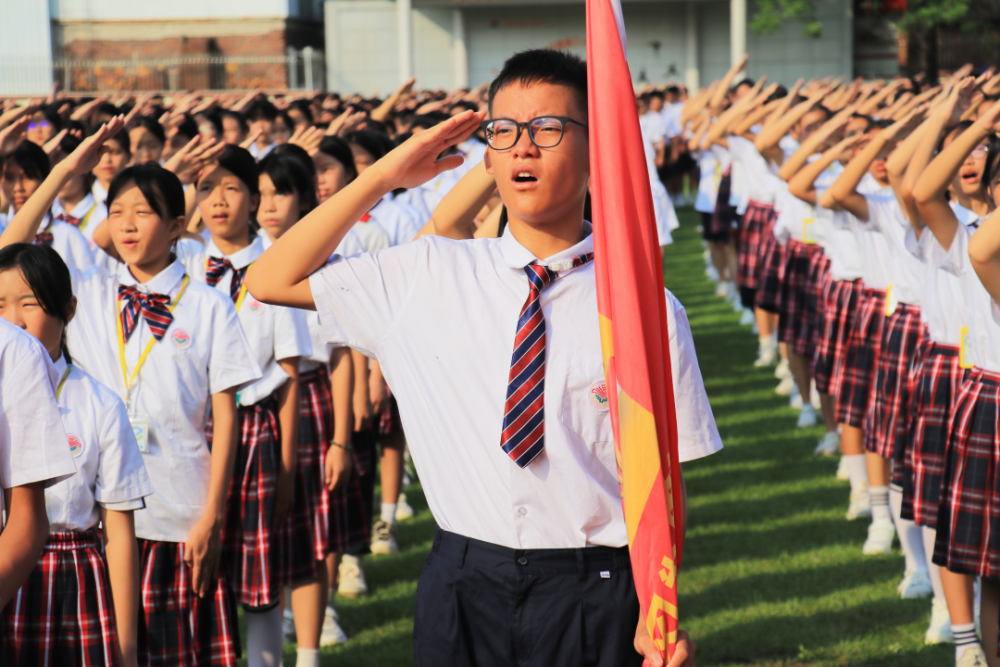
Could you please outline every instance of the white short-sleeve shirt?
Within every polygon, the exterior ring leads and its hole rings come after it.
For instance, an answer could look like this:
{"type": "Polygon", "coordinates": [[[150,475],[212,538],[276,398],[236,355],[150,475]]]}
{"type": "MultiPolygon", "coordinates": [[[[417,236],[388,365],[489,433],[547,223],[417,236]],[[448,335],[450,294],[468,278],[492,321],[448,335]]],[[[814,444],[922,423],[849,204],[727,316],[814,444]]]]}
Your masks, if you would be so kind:
{"type": "Polygon", "coordinates": [[[71,271],[76,270],[86,271],[94,265],[94,255],[87,240],[81,232],[71,224],[60,220],[55,220],[50,213],[47,217],[48,222],[39,230],[51,233],[53,238],[52,248],[58,253],[71,271]]]}
{"type": "Polygon", "coordinates": [[[413,217],[400,205],[386,198],[382,198],[368,213],[371,218],[369,224],[374,223],[381,227],[388,237],[390,246],[393,246],[412,241],[420,230],[413,217]]]}
{"type": "MultiPolygon", "coordinates": [[[[501,238],[455,241],[432,236],[382,252],[335,260],[309,278],[311,289],[327,338],[378,359],[397,399],[409,445],[435,519],[442,529],[511,548],[578,548],[590,545],[622,546],[628,544],[619,491],[610,415],[605,404],[593,398],[604,379],[593,263],[562,275],[541,293],[541,308],[546,321],[545,451],[528,466],[521,470],[500,447],[509,373],[518,317],[530,290],[523,266],[538,260],[514,238],[508,226],[501,238]]],[[[682,306],[668,293],[667,309],[681,461],[694,459],[717,451],[721,444],[700,374],[689,327],[682,306]]],[[[545,261],[550,264],[592,252],[594,240],[590,237],[545,261]]]]}
{"type": "MultiPolygon", "coordinates": [[[[230,297],[191,278],[178,299],[186,273],[180,261],[175,261],[146,283],[138,283],[125,264],[114,275],[99,267],[85,273],[73,272],[74,292],[78,300],[77,314],[68,327],[67,338],[73,361],[123,400],[130,415],[145,415],[150,421],[149,451],[142,455],[155,494],[146,499],[146,509],[135,512],[136,536],[147,539],[182,543],[203,513],[208,491],[210,456],[204,432],[210,395],[259,379],[260,370],[246,340],[230,297]],[[123,305],[118,298],[118,284],[135,286],[140,292],[170,295],[174,318],[160,342],[154,343],[129,392],[126,388],[117,338],[117,323],[123,305]]],[[[145,320],[141,318],[125,346],[124,357],[130,379],[141,355],[154,338],[145,320]]]]}
{"type": "Polygon", "coordinates": [[[906,246],[906,233],[911,229],[893,192],[890,188],[887,193],[865,195],[869,210],[869,223],[878,229],[887,243],[890,256],[889,278],[895,300],[905,304],[920,305],[925,272],[923,260],[911,253],[906,246]]]}
{"type": "Polygon", "coordinates": [[[3,490],[40,482],[50,487],[75,474],[77,467],[71,455],[66,434],[55,399],[55,391],[58,380],[55,369],[48,354],[35,338],[0,317],[0,508],[4,507],[3,490]]]}
{"type": "MultiPolygon", "coordinates": [[[[285,383],[289,378],[278,362],[289,358],[307,356],[311,353],[311,346],[303,311],[261,303],[248,292],[237,306],[239,321],[261,373],[260,378],[239,388],[239,405],[251,406],[267,398],[285,383]]],[[[264,252],[263,238],[256,234],[248,246],[226,257],[211,240],[204,251],[186,254],[181,260],[190,276],[201,282],[205,282],[207,257],[227,258],[237,270],[247,268],[264,252]]],[[[226,271],[214,288],[231,300],[230,289],[233,276],[232,271],[226,271]]]]}
{"type": "Polygon", "coordinates": [[[84,531],[96,526],[100,518],[99,506],[118,511],[142,509],[145,505],[143,499],[153,492],[124,404],[119,397],[76,366],[68,365],[63,356],[54,363],[60,378],[57,400],[69,443],[68,448],[76,462],[79,473],[45,491],[45,502],[51,532],[68,531],[84,531]]]}

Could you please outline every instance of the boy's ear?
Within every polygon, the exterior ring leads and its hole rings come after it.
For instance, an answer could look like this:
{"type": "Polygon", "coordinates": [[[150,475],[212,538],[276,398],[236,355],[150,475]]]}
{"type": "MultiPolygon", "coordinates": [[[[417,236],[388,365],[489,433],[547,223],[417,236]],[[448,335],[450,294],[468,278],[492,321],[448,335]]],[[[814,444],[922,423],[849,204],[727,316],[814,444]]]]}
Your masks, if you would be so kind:
{"type": "Polygon", "coordinates": [[[494,175],[491,158],[491,150],[487,146],[484,157],[485,168],[487,173],[491,175],[494,175]]]}

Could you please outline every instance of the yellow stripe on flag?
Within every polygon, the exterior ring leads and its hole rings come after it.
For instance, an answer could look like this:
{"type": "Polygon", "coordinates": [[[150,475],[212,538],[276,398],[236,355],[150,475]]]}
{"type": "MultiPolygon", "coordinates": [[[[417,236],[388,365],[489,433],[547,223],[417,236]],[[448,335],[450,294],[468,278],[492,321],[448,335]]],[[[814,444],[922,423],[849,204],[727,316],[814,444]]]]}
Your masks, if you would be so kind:
{"type": "MultiPolygon", "coordinates": [[[[605,372],[610,368],[610,360],[614,353],[613,342],[613,328],[611,319],[599,313],[599,328],[602,347],[602,353],[605,372]]],[[[609,396],[612,388],[609,387],[609,396]]]]}
{"type": "Polygon", "coordinates": [[[653,415],[630,397],[623,390],[618,395],[621,460],[619,464],[621,468],[624,513],[627,525],[629,543],[632,543],[646,504],[660,471],[659,449],[657,445],[656,425],[653,415]]]}

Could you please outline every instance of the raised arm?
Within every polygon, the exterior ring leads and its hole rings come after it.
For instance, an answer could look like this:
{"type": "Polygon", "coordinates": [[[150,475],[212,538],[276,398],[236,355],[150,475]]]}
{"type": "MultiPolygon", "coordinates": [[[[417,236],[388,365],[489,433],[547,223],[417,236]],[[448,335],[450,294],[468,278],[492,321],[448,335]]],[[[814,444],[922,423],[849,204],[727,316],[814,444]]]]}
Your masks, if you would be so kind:
{"type": "Polygon", "coordinates": [[[821,88],[815,91],[804,101],[792,107],[788,113],[784,115],[772,125],[760,133],[755,141],[756,149],[762,153],[776,145],[791,129],[799,120],[816,106],[825,96],[825,90],[821,88]]]}
{"type": "Polygon", "coordinates": [[[496,189],[496,183],[494,177],[486,172],[485,163],[481,162],[468,172],[445,196],[433,211],[431,221],[432,234],[458,240],[472,239],[475,229],[473,222],[477,213],[481,210],[496,189]]]}
{"type": "Polygon", "coordinates": [[[405,94],[409,93],[416,81],[415,76],[403,84],[387,98],[380,106],[373,110],[370,114],[371,119],[376,121],[385,122],[399,101],[405,94]]]}
{"type": "Polygon", "coordinates": [[[486,113],[466,111],[412,137],[378,161],[350,184],[311,212],[287,232],[252,265],[246,275],[246,287],[257,299],[273,304],[310,309],[315,308],[308,280],[311,274],[321,268],[351,228],[381,197],[399,187],[413,188],[462,163],[462,157],[454,155],[438,159],[440,153],[470,136],[486,113]]]}
{"type": "Polygon", "coordinates": [[[899,89],[902,84],[902,79],[897,79],[867,99],[858,109],[859,114],[868,115],[872,113],[881,106],[884,101],[893,93],[899,89]]]}
{"type": "Polygon", "coordinates": [[[1000,303],[1000,209],[996,209],[982,224],[970,240],[969,253],[972,265],[984,286],[990,294],[994,301],[1000,303]]]}
{"type": "Polygon", "coordinates": [[[805,140],[791,157],[784,162],[779,172],[779,177],[788,183],[806,163],[810,156],[814,154],[832,135],[844,127],[849,121],[854,109],[853,105],[849,106],[838,113],[805,140]]]}
{"type": "Polygon", "coordinates": [[[733,80],[738,73],[746,66],[749,56],[745,54],[738,63],[729,70],[716,89],[710,101],[710,105],[714,113],[718,114],[725,96],[729,91],[733,80]]]}
{"type": "Polygon", "coordinates": [[[822,154],[820,158],[802,167],[788,182],[789,193],[807,203],[814,205],[818,203],[815,186],[816,179],[834,162],[842,158],[846,152],[854,147],[864,138],[859,134],[846,138],[822,154]]]}

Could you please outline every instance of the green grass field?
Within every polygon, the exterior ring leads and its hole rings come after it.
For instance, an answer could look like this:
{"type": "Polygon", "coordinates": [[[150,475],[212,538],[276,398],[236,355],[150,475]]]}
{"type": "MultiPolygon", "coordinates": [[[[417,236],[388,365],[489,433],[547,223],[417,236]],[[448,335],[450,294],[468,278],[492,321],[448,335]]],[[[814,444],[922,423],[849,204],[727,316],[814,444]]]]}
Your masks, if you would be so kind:
{"type": "MultiPolygon", "coordinates": [[[[706,278],[694,212],[679,211],[682,226],[664,257],[666,284],[686,307],[697,346],[701,368],[725,446],[721,453],[685,466],[689,503],[689,527],[680,577],[680,623],[699,644],[698,664],[717,666],[939,666],[953,663],[952,646],[925,647],[922,639],[929,617],[929,600],[899,600],[895,590],[903,569],[902,556],[862,557],[861,550],[867,523],[844,521],[849,486],[834,479],[836,460],[814,458],[811,453],[823,429],[795,429],[795,412],[773,390],[772,370],[752,368],[757,343],[748,327],[741,327],[731,307],[713,295],[712,286],[706,278]]],[[[335,600],[349,643],[323,650],[323,665],[333,667],[412,665],[411,637],[416,583],[433,539],[434,523],[418,486],[405,489],[418,516],[400,526],[400,555],[366,559],[365,568],[372,595],[361,600],[335,600]]],[[[294,646],[288,646],[286,665],[294,665],[294,646]]]]}

